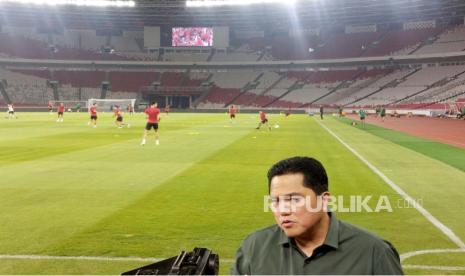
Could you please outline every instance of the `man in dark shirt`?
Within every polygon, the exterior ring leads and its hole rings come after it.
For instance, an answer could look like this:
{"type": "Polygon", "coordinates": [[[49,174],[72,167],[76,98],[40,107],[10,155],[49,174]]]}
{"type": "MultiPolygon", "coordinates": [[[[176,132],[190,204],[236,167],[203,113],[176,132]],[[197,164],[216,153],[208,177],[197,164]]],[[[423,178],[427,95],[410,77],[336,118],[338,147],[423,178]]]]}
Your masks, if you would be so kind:
{"type": "Polygon", "coordinates": [[[236,255],[236,262],[231,271],[232,274],[336,274],[403,274],[398,253],[390,243],[364,230],[338,220],[335,214],[327,211],[329,197],[327,176],[324,168],[318,160],[306,157],[294,157],[279,162],[272,166],[268,173],[268,181],[272,210],[277,224],[251,234],[243,242],[236,255]]]}
{"type": "Polygon", "coordinates": [[[465,106],[463,107],[462,108],[459,114],[457,114],[457,118],[460,119],[464,119],[465,117],[465,106]]]}
{"type": "Polygon", "coordinates": [[[380,112],[380,116],[383,122],[384,122],[385,117],[386,115],[386,111],[385,107],[381,107],[380,112]]]}

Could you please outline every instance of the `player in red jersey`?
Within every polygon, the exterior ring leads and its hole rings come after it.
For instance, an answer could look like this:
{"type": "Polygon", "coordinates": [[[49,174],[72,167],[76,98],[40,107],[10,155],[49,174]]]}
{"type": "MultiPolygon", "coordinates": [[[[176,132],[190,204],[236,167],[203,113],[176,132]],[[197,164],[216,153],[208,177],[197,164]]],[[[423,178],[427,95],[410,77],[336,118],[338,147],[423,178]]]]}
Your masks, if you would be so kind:
{"type": "Polygon", "coordinates": [[[259,130],[262,125],[266,125],[268,127],[269,131],[271,131],[271,127],[269,126],[267,117],[265,113],[266,112],[260,111],[259,110],[260,122],[256,129],[259,130]]]}
{"type": "Polygon", "coordinates": [[[64,103],[60,103],[60,104],[57,109],[58,115],[57,122],[63,122],[63,115],[65,111],[65,108],[64,103]]]}
{"type": "Polygon", "coordinates": [[[131,117],[134,113],[134,109],[132,105],[130,104],[128,104],[127,107],[127,111],[131,117]]]}
{"type": "Polygon", "coordinates": [[[123,126],[124,125],[128,127],[129,129],[130,125],[129,123],[123,123],[123,119],[122,112],[119,106],[115,104],[113,112],[114,112],[113,118],[114,117],[116,117],[116,119],[115,123],[118,128],[122,128],[123,126]]]}
{"type": "Polygon", "coordinates": [[[233,105],[231,105],[228,112],[230,116],[230,123],[234,123],[235,121],[237,110],[235,106],[233,105]]]}
{"type": "Polygon", "coordinates": [[[90,120],[88,124],[88,125],[93,124],[93,127],[96,128],[97,114],[97,104],[95,103],[94,102],[90,108],[89,107],[90,120]]]}
{"type": "Polygon", "coordinates": [[[51,102],[49,102],[48,105],[48,109],[50,114],[52,114],[53,110],[53,106],[51,102]]]}
{"type": "Polygon", "coordinates": [[[169,114],[170,110],[170,105],[167,105],[164,110],[167,116],[169,114]]]}
{"type": "Polygon", "coordinates": [[[155,139],[156,145],[159,145],[159,143],[158,124],[160,120],[159,115],[160,115],[160,111],[157,106],[159,105],[155,102],[153,102],[150,106],[150,107],[146,109],[144,113],[147,115],[147,123],[145,128],[141,145],[145,145],[146,143],[146,138],[149,131],[153,128],[155,132],[155,139]]]}
{"type": "Polygon", "coordinates": [[[291,106],[289,106],[288,109],[289,110],[285,113],[286,117],[289,117],[291,114],[291,106]]]}

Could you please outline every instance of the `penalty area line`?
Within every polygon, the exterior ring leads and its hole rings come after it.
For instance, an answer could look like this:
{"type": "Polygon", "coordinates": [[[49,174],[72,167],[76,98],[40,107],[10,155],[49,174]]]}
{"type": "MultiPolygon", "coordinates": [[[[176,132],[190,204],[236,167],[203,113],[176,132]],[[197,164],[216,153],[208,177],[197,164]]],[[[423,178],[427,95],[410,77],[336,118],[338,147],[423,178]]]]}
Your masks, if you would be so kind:
{"type": "MultiPolygon", "coordinates": [[[[153,258],[131,257],[114,257],[92,256],[61,256],[39,255],[17,255],[3,254],[5,255],[0,255],[0,259],[23,260],[74,260],[97,261],[108,261],[131,262],[157,262],[167,259],[165,258],[153,258]]],[[[230,259],[224,259],[219,262],[226,263],[232,263],[236,260],[230,259]]]]}

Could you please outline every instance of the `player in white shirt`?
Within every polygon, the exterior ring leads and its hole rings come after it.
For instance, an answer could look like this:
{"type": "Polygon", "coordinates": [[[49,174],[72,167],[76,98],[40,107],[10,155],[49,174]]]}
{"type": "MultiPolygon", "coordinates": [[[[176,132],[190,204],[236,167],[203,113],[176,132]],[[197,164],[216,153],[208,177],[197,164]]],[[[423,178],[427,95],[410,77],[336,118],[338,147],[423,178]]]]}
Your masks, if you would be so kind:
{"type": "Polygon", "coordinates": [[[15,114],[14,108],[12,104],[8,104],[8,117],[6,118],[10,119],[17,118],[17,116],[15,114]]]}

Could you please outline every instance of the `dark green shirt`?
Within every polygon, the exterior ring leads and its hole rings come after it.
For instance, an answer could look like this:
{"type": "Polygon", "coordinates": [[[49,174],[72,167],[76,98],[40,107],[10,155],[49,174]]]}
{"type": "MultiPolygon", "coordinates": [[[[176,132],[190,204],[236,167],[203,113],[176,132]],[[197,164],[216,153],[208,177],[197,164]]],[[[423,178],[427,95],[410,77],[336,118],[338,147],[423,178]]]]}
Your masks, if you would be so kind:
{"type": "Polygon", "coordinates": [[[382,108],[381,111],[381,116],[385,116],[386,112],[385,108],[382,108]]]}
{"type": "Polygon", "coordinates": [[[306,256],[297,246],[292,238],[287,237],[283,231],[276,225],[258,231],[248,236],[237,252],[235,265],[231,268],[231,274],[337,274],[403,274],[398,253],[390,243],[364,230],[338,220],[334,214],[330,214],[330,226],[324,244],[314,250],[312,256],[306,256]]]}

